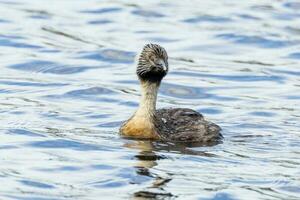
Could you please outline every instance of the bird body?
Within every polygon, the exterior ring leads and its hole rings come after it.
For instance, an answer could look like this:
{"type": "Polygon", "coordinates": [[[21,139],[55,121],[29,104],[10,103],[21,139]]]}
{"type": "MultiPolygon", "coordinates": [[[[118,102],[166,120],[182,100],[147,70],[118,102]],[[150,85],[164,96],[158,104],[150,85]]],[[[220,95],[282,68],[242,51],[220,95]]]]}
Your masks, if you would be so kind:
{"type": "Polygon", "coordinates": [[[217,125],[211,122],[205,120],[203,116],[198,112],[188,108],[178,108],[160,109],[156,110],[156,103],[158,90],[161,81],[168,71],[168,57],[164,48],[156,44],[148,44],[143,49],[140,55],[137,68],[137,74],[141,84],[141,99],[139,107],[132,117],[123,124],[120,129],[121,135],[128,137],[179,142],[196,142],[207,143],[219,141],[223,138],[220,132],[221,128],[217,125]]]}

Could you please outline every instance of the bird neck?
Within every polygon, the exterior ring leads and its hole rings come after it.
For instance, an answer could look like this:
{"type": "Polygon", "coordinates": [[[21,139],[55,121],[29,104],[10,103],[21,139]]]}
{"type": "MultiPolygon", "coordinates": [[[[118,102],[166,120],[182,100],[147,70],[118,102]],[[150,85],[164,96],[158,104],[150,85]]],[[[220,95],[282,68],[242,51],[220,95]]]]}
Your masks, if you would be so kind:
{"type": "Polygon", "coordinates": [[[156,103],[158,90],[160,83],[160,82],[141,81],[141,97],[139,107],[136,113],[134,114],[137,116],[146,118],[150,118],[155,114],[156,108],[156,103]]]}

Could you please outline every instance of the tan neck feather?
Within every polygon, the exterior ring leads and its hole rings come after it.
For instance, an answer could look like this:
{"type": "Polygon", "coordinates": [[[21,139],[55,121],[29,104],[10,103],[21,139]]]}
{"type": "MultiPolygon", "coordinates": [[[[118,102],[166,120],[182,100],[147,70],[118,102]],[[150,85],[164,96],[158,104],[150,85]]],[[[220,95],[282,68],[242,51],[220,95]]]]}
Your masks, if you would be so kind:
{"type": "Polygon", "coordinates": [[[159,83],[154,83],[145,81],[141,81],[141,98],[138,110],[137,111],[134,116],[147,118],[150,117],[150,118],[154,115],[156,108],[157,92],[158,94],[159,83]]]}
{"type": "Polygon", "coordinates": [[[133,117],[122,126],[120,130],[121,132],[124,136],[141,138],[154,139],[159,139],[159,136],[156,131],[153,122],[153,117],[155,113],[156,107],[157,92],[158,92],[159,83],[153,83],[149,82],[141,81],[141,98],[138,110],[135,113],[133,117]]]}

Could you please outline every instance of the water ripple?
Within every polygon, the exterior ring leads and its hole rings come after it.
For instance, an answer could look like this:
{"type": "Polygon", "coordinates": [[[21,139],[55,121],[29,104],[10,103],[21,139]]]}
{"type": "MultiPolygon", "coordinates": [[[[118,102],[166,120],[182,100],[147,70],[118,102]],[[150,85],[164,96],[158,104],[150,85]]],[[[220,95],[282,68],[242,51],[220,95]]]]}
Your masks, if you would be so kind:
{"type": "Polygon", "coordinates": [[[294,59],[298,59],[299,61],[300,57],[300,52],[297,52],[289,54],[289,56],[287,57],[294,59]]]}
{"type": "Polygon", "coordinates": [[[80,142],[73,141],[69,140],[61,139],[57,139],[55,140],[49,140],[34,142],[29,143],[26,145],[31,147],[38,148],[48,148],[53,149],[51,148],[58,149],[72,149],[78,151],[109,151],[109,149],[95,145],[87,144],[80,142]]]}
{"type": "Polygon", "coordinates": [[[8,133],[10,134],[21,135],[33,137],[45,137],[45,136],[39,133],[37,133],[30,131],[22,129],[10,129],[8,133]]]}
{"type": "Polygon", "coordinates": [[[146,10],[135,10],[131,12],[133,13],[132,14],[148,18],[148,17],[161,18],[165,16],[165,15],[162,14],[154,11],[146,10]]]}
{"type": "Polygon", "coordinates": [[[242,35],[231,33],[227,33],[225,34],[220,34],[216,35],[217,38],[221,38],[223,39],[232,41],[239,44],[243,44],[248,45],[246,44],[258,46],[264,48],[281,48],[298,44],[300,43],[297,41],[282,40],[276,39],[268,39],[264,37],[258,36],[254,36],[242,35]]]}
{"type": "Polygon", "coordinates": [[[283,83],[285,79],[285,78],[281,76],[271,75],[250,75],[252,74],[244,75],[226,75],[212,74],[208,74],[196,72],[188,72],[176,71],[172,73],[176,75],[182,75],[194,77],[203,77],[215,79],[219,79],[228,81],[239,82],[256,82],[261,81],[261,82],[265,81],[268,82],[272,82],[283,83]]]}
{"type": "Polygon", "coordinates": [[[229,22],[232,20],[229,18],[217,16],[204,15],[202,16],[198,16],[196,17],[183,20],[184,22],[191,23],[210,22],[215,23],[224,23],[229,22]]]}
{"type": "Polygon", "coordinates": [[[108,24],[113,23],[113,21],[105,19],[102,19],[98,20],[94,20],[87,22],[90,24],[95,25],[104,24],[108,24]]]}
{"type": "Polygon", "coordinates": [[[0,46],[2,46],[16,48],[33,49],[37,49],[42,48],[41,46],[30,44],[19,41],[16,41],[20,38],[12,38],[2,35],[0,35],[0,46]]]}
{"type": "Polygon", "coordinates": [[[8,66],[10,68],[18,70],[28,71],[44,73],[48,73],[60,75],[61,74],[70,74],[79,73],[93,68],[94,67],[84,66],[75,66],[61,65],[61,64],[49,61],[34,60],[34,61],[25,62],[25,63],[16,64],[8,66]]]}
{"type": "Polygon", "coordinates": [[[107,13],[118,12],[122,10],[121,8],[117,7],[112,7],[108,8],[104,8],[94,9],[88,10],[84,10],[80,11],[83,13],[96,14],[103,14],[107,13]]]}
{"type": "Polygon", "coordinates": [[[115,92],[109,89],[102,87],[91,87],[93,88],[89,88],[80,90],[75,90],[65,93],[66,96],[82,97],[85,96],[102,95],[105,95],[114,94],[115,92]]]}
{"type": "Polygon", "coordinates": [[[87,52],[80,52],[80,56],[77,58],[85,59],[89,59],[94,60],[107,62],[112,63],[132,63],[134,59],[135,54],[133,52],[129,52],[111,49],[105,49],[99,52],[91,52],[93,53],[87,52]]]}
{"type": "Polygon", "coordinates": [[[26,180],[22,180],[18,181],[25,185],[27,186],[39,188],[48,189],[53,189],[54,187],[54,186],[47,184],[39,182],[26,180]]]}

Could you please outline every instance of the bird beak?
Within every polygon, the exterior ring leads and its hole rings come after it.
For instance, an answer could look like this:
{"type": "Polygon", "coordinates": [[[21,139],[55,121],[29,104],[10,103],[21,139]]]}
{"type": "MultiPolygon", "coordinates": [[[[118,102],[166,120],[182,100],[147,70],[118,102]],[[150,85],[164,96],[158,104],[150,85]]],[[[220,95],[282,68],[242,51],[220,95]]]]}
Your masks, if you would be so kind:
{"type": "Polygon", "coordinates": [[[164,71],[167,71],[167,67],[165,62],[163,61],[165,60],[160,59],[158,65],[159,63],[159,67],[160,65],[164,71]]]}

